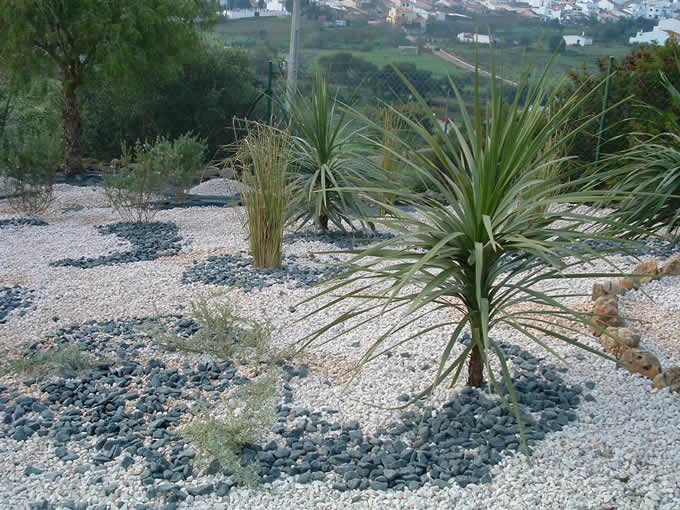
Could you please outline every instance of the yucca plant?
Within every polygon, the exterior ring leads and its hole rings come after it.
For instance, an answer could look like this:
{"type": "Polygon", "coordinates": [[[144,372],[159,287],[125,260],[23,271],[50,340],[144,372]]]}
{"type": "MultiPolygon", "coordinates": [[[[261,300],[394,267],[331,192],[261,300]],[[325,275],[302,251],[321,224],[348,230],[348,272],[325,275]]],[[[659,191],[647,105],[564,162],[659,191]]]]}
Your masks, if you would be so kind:
{"type": "Polygon", "coordinates": [[[357,190],[351,188],[366,182],[367,173],[359,163],[363,140],[361,127],[356,127],[331,93],[327,79],[322,74],[317,74],[309,97],[299,95],[291,105],[291,126],[293,134],[293,161],[291,178],[296,199],[290,209],[293,220],[302,220],[302,225],[311,221],[324,231],[328,229],[329,223],[345,231],[343,222],[353,229],[351,220],[356,218],[360,220],[366,215],[366,209],[357,190]]]}
{"type": "MultiPolygon", "coordinates": [[[[546,85],[547,70],[538,74],[524,73],[513,100],[508,100],[492,66],[488,99],[480,97],[478,72],[475,77],[475,93],[470,112],[457,92],[463,125],[453,127],[453,139],[436,126],[431,134],[425,125],[401,116],[412,132],[416,132],[431,154],[422,155],[403,143],[394,150],[381,143],[377,149],[388,150],[424,180],[429,188],[443,196],[450,206],[403,190],[397,196],[416,212],[379,202],[391,215],[375,220],[401,234],[362,251],[354,251],[343,278],[321,290],[312,300],[331,295],[332,299],[304,317],[330,313],[334,306],[352,299],[354,306],[300,340],[300,348],[331,341],[386,314],[395,317],[394,325],[378,337],[363,355],[356,370],[394,347],[433,331],[447,331],[435,377],[413,401],[420,398],[445,381],[456,384],[467,363],[467,385],[481,387],[485,371],[497,393],[503,391],[491,363],[494,354],[499,361],[501,377],[509,391],[509,403],[523,431],[509,370],[504,355],[489,332],[500,325],[517,331],[559,357],[545,337],[549,337],[606,356],[573,338],[583,325],[592,325],[591,317],[562,303],[559,298],[569,293],[558,287],[546,291],[546,284],[596,276],[572,268],[607,256],[604,247],[595,249],[591,243],[616,240],[625,248],[636,231],[617,219],[616,214],[604,215],[595,209],[616,194],[599,190],[595,179],[580,179],[565,185],[559,175],[546,174],[545,169],[561,163],[561,148],[587,124],[565,131],[566,122],[588,95],[602,92],[596,88],[568,98],[557,98],[560,84],[550,89],[546,85]],[[437,311],[456,310],[462,318],[423,326],[422,318],[437,311]],[[395,345],[387,346],[387,340],[397,333],[408,334],[395,345]],[[467,328],[472,336],[468,344],[459,342],[467,328]],[[547,105],[552,106],[551,116],[546,116],[547,105]]],[[[602,180],[614,177],[616,169],[599,175],[602,180]]],[[[428,106],[411,86],[412,92],[424,107],[428,106]]],[[[366,190],[370,196],[381,190],[366,190]]],[[[611,274],[620,274],[612,264],[611,274]]]]}
{"type": "Polygon", "coordinates": [[[291,156],[290,138],[287,131],[282,131],[259,123],[248,123],[247,128],[247,135],[236,144],[235,155],[228,160],[240,173],[243,186],[241,195],[247,216],[244,224],[248,230],[248,239],[254,267],[280,267],[282,259],[282,246],[283,232],[287,221],[286,212],[290,199],[290,186],[288,182],[288,172],[291,156]]]}
{"type": "MultiPolygon", "coordinates": [[[[668,234],[675,237],[680,230],[680,123],[673,121],[670,131],[655,136],[642,133],[633,133],[636,143],[623,152],[604,159],[603,166],[620,166],[622,160],[626,162],[623,171],[627,174],[618,185],[631,191],[632,197],[619,205],[620,212],[627,221],[652,230],[665,229],[668,234]]],[[[680,109],[680,91],[671,83],[666,75],[661,73],[662,81],[675,109],[680,109]]]]}

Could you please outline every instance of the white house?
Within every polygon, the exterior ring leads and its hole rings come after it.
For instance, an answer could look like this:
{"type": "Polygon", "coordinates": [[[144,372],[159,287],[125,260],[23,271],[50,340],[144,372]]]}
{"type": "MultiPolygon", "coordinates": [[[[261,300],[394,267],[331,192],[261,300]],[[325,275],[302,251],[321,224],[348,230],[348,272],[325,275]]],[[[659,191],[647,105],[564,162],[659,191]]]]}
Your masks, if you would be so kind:
{"type": "Polygon", "coordinates": [[[564,35],[563,38],[566,46],[585,46],[592,45],[593,41],[591,37],[586,37],[582,34],[583,35],[564,35]]]}
{"type": "Polygon", "coordinates": [[[660,20],[659,23],[653,29],[651,32],[638,32],[636,35],[629,38],[629,44],[640,43],[651,43],[664,44],[669,37],[677,37],[680,33],[680,19],[674,18],[660,20]]]}
{"type": "Polygon", "coordinates": [[[472,42],[484,44],[490,44],[491,39],[488,35],[472,33],[457,33],[457,39],[461,42],[472,43],[472,42]]]}

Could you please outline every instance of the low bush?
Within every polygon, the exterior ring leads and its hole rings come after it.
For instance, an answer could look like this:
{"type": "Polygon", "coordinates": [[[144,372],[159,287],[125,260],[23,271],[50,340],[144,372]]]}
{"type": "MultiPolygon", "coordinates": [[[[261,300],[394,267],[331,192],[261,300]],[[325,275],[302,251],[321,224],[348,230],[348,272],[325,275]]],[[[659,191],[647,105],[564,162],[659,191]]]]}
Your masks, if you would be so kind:
{"type": "Polygon", "coordinates": [[[277,392],[276,387],[276,375],[272,372],[268,372],[240,389],[236,394],[223,399],[222,403],[226,411],[221,419],[211,417],[205,408],[192,423],[182,429],[180,433],[189,440],[199,449],[206,464],[213,458],[217,460],[223,468],[227,469],[238,482],[249,485],[254,485],[258,482],[257,463],[245,464],[240,456],[243,447],[261,440],[276,419],[275,406],[277,392]]]}
{"type": "Polygon", "coordinates": [[[242,317],[237,314],[234,305],[228,302],[217,306],[211,306],[207,299],[201,299],[191,303],[192,315],[200,327],[196,332],[189,337],[184,337],[161,328],[157,325],[146,324],[145,331],[149,336],[159,339],[162,346],[167,349],[214,355],[222,359],[249,359],[257,362],[274,360],[277,356],[272,356],[271,339],[272,328],[268,321],[262,322],[242,317]]]}
{"type": "Polygon", "coordinates": [[[120,166],[109,173],[103,174],[103,182],[106,195],[112,207],[125,221],[136,222],[148,222],[152,220],[157,211],[153,202],[162,189],[166,179],[164,174],[167,168],[167,158],[161,149],[164,144],[162,140],[158,139],[159,147],[143,143],[139,139],[132,150],[124,143],[121,148],[120,166]]]}
{"type": "Polygon", "coordinates": [[[36,86],[12,97],[8,89],[0,89],[0,193],[8,197],[10,208],[17,212],[36,214],[42,213],[48,209],[53,199],[53,189],[54,175],[63,156],[63,142],[56,114],[57,105],[51,82],[46,82],[41,86],[36,86]]]}
{"type": "Polygon", "coordinates": [[[38,351],[9,362],[0,371],[4,373],[23,373],[33,377],[43,379],[52,376],[61,376],[65,377],[82,372],[106,361],[104,358],[97,358],[85,352],[73,345],[62,345],[43,351],[38,351]]]}
{"type": "Polygon", "coordinates": [[[39,214],[45,212],[53,202],[53,186],[56,170],[63,153],[63,149],[60,137],[45,130],[17,133],[2,144],[2,156],[0,160],[0,177],[2,177],[2,193],[7,196],[10,206],[14,211],[32,214],[39,214]]]}

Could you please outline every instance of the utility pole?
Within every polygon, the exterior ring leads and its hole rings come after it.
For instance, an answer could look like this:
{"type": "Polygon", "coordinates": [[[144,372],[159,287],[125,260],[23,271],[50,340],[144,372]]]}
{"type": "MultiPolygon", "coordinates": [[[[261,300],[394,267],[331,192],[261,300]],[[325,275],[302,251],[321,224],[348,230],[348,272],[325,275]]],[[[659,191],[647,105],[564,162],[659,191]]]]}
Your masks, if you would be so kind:
{"type": "Polygon", "coordinates": [[[287,101],[289,105],[294,99],[297,88],[297,80],[299,61],[299,55],[300,33],[301,29],[300,22],[301,0],[293,0],[293,14],[292,12],[290,43],[287,70],[287,101]]]}

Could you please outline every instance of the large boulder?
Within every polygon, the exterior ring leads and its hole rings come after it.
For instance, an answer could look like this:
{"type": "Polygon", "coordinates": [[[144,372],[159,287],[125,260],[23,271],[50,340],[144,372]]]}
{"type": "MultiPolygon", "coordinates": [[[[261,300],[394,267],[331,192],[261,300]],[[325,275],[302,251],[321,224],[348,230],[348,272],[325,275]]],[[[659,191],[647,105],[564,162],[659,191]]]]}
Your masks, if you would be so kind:
{"type": "Polygon", "coordinates": [[[653,380],[662,371],[660,363],[657,357],[653,353],[636,348],[626,350],[623,354],[622,361],[625,363],[628,370],[634,373],[638,373],[653,380]]]}
{"type": "Polygon", "coordinates": [[[608,327],[605,334],[603,334],[599,337],[599,341],[605,352],[611,354],[618,359],[622,358],[625,351],[636,348],[640,345],[640,335],[636,332],[628,328],[622,327],[608,327]]]}
{"type": "MultiPolygon", "coordinates": [[[[603,328],[610,326],[619,326],[623,325],[623,321],[618,314],[618,297],[615,295],[607,295],[598,298],[593,305],[593,312],[592,321],[599,326],[603,328]]],[[[600,331],[591,325],[591,332],[597,336],[600,336],[600,331]]]]}
{"type": "Polygon", "coordinates": [[[680,392],[680,366],[674,366],[676,367],[671,367],[665,370],[656,376],[653,381],[653,387],[658,389],[669,388],[669,391],[674,392],[680,392]]]}

